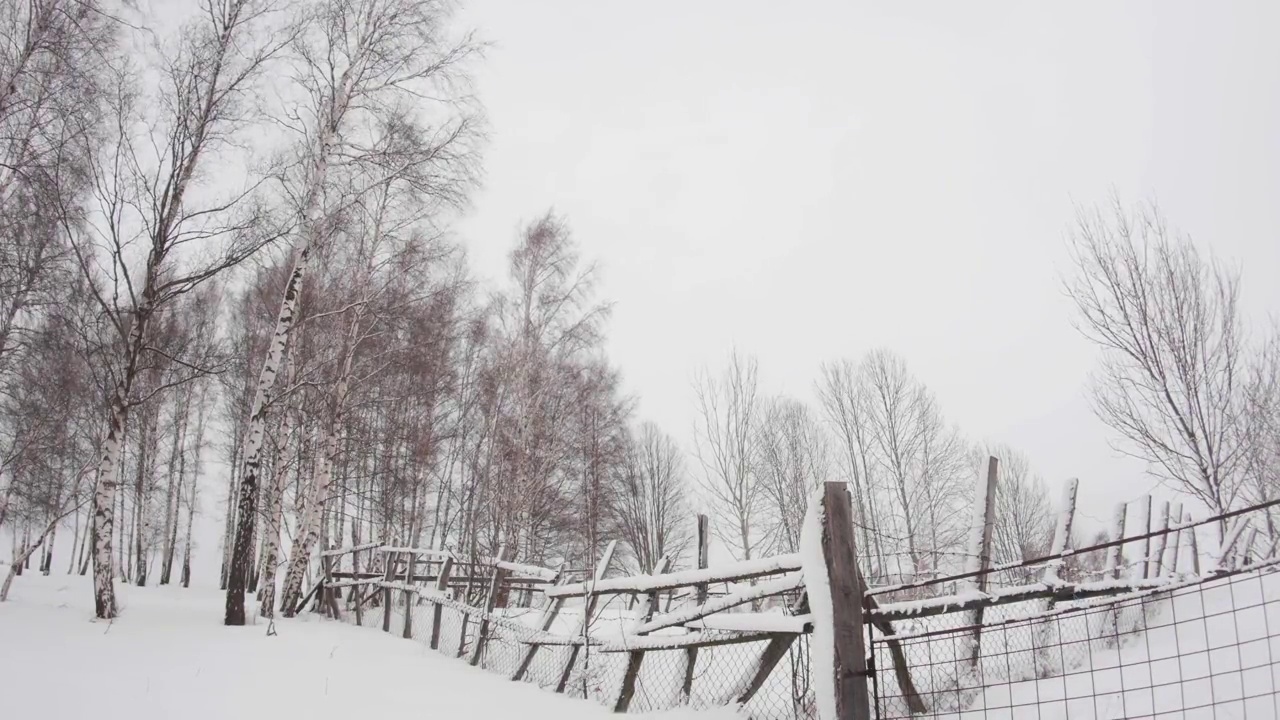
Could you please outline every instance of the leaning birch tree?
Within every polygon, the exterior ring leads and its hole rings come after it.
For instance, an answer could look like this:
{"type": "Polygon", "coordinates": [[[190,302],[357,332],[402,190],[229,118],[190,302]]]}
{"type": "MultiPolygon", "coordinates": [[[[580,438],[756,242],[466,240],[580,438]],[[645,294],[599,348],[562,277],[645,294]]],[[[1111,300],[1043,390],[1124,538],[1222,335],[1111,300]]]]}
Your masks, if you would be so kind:
{"type": "Polygon", "coordinates": [[[244,595],[253,543],[266,423],[282,365],[288,336],[298,316],[302,285],[316,246],[324,241],[334,214],[356,199],[349,193],[333,192],[337,175],[373,177],[364,186],[371,189],[393,177],[411,178],[422,195],[447,204],[461,203],[473,179],[472,149],[478,119],[457,92],[460,66],[480,48],[469,35],[457,40],[450,35],[448,4],[442,0],[318,0],[305,7],[305,22],[294,45],[294,82],[303,98],[275,119],[300,137],[299,180],[292,189],[299,210],[292,267],[282,295],[274,328],[261,369],[245,435],[224,621],[228,626],[245,624],[244,595]],[[392,133],[405,142],[378,142],[392,133]]]}

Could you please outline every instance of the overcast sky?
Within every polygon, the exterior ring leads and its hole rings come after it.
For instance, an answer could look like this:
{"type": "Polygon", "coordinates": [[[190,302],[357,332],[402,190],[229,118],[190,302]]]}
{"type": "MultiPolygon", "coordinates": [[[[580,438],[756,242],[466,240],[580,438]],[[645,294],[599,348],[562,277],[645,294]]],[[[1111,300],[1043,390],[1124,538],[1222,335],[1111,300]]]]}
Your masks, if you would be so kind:
{"type": "MultiPolygon", "coordinates": [[[[1008,443],[1026,453],[1056,492],[1065,478],[1081,478],[1081,514],[1105,525],[1116,502],[1135,498],[1152,488],[1139,463],[1118,456],[1107,444],[1111,433],[1091,414],[1084,391],[1098,353],[1071,327],[1071,309],[1059,283],[1074,207],[1104,202],[1113,190],[1127,202],[1157,200],[1171,223],[1244,271],[1244,307],[1258,327],[1280,311],[1280,157],[1280,2],[1079,2],[1051,7],[1026,3],[879,3],[706,0],[628,3],[597,0],[466,0],[457,20],[494,44],[474,77],[492,129],[485,160],[486,184],[458,230],[479,275],[497,283],[519,227],[552,207],[567,218],[587,258],[601,266],[601,296],[616,303],[607,347],[644,419],[654,420],[692,451],[693,372],[722,366],[733,346],[758,357],[764,390],[810,400],[819,363],[885,346],[899,353],[938,397],[946,415],[971,438],[1008,443]]],[[[201,582],[216,581],[222,476],[203,490],[199,574],[201,582]]],[[[147,0],[156,17],[179,13],[177,1],[147,0]]]]}
{"type": "Polygon", "coordinates": [[[896,350],[937,394],[947,415],[970,436],[1022,448],[1056,489],[1065,477],[1080,476],[1082,510],[1098,518],[1151,486],[1138,463],[1118,458],[1084,396],[1096,352],[1072,329],[1070,305],[1061,292],[1065,234],[1077,205],[1105,201],[1112,188],[1126,201],[1157,199],[1171,223],[1244,270],[1244,306],[1258,325],[1280,310],[1280,141],[1280,3],[1070,3],[1051,8],[1023,3],[677,2],[471,0],[460,19],[495,44],[476,77],[492,128],[486,182],[460,232],[481,275],[497,278],[518,227],[551,207],[567,217],[586,255],[602,265],[602,295],[616,303],[608,347],[645,419],[655,420],[689,447],[693,417],[691,378],[697,367],[721,365],[733,346],[759,357],[764,389],[810,399],[819,362],[883,346],[896,350]]]}

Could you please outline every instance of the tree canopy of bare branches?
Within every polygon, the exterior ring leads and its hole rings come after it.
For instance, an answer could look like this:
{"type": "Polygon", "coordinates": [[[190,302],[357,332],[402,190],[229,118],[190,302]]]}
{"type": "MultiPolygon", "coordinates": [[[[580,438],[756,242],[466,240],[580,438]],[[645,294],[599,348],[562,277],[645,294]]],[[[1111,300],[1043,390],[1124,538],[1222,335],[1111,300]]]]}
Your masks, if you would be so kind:
{"type": "Polygon", "coordinates": [[[1148,206],[1130,212],[1117,202],[1108,214],[1098,209],[1080,213],[1069,243],[1075,270],[1065,287],[1077,310],[1076,328],[1104,351],[1091,391],[1095,413],[1119,436],[1118,449],[1147,463],[1150,473],[1173,488],[1196,497],[1216,514],[1230,509],[1242,495],[1241,472],[1247,460],[1249,443],[1247,397],[1249,353],[1239,313],[1239,274],[1202,255],[1190,239],[1170,230],[1156,208],[1148,206]]]}

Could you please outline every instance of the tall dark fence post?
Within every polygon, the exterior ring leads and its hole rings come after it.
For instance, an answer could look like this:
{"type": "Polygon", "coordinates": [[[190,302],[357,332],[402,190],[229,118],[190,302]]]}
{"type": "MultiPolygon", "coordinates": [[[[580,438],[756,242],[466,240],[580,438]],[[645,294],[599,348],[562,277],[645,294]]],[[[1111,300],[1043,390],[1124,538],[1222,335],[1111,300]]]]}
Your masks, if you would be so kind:
{"type": "Polygon", "coordinates": [[[833,633],[835,668],[835,704],[839,720],[859,720],[870,717],[866,656],[863,631],[863,611],[865,588],[856,564],[857,560],[850,495],[845,482],[827,482],[824,487],[823,506],[823,554],[828,575],[833,612],[833,633]]]}
{"type": "MultiPolygon", "coordinates": [[[[704,569],[708,566],[709,544],[709,523],[708,516],[700,513],[697,517],[697,569],[704,569]]],[[[681,693],[683,702],[688,703],[691,699],[692,687],[698,655],[698,648],[694,647],[686,650],[684,674],[681,693]]],[[[707,601],[708,585],[704,583],[695,586],[696,602],[699,606],[707,601]]]]}
{"type": "MultiPolygon", "coordinates": [[[[991,552],[999,462],[993,455],[988,458],[988,470],[985,482],[979,486],[979,491],[975,499],[975,525],[972,529],[971,545],[976,543],[977,547],[971,547],[969,551],[977,556],[970,558],[970,571],[979,573],[972,581],[974,589],[981,593],[985,593],[988,581],[987,572],[991,565],[992,554],[991,552]]],[[[972,633],[970,653],[970,666],[976,668],[979,662],[984,608],[980,604],[973,612],[972,623],[974,627],[972,633]]]]}
{"type": "MultiPolygon", "coordinates": [[[[430,646],[433,650],[439,648],[439,644],[442,620],[442,605],[437,602],[433,602],[432,626],[430,640],[430,646]]],[[[454,559],[451,555],[446,557],[438,574],[435,591],[442,596],[447,590],[450,577],[454,563],[454,559]]],[[[411,560],[410,568],[414,567],[411,560]]],[[[461,647],[461,639],[458,646],[461,647]]]]}
{"type": "Polygon", "coordinates": [[[384,567],[382,598],[384,608],[382,628],[384,632],[390,632],[390,626],[393,601],[391,589],[385,586],[394,580],[394,571],[396,554],[383,551],[384,567]]]}

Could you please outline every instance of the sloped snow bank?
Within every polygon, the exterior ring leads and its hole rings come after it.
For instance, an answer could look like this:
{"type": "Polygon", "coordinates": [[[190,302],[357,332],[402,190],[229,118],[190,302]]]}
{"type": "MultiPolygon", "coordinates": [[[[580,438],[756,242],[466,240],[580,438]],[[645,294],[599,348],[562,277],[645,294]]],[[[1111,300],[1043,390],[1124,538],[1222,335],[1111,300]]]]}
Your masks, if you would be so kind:
{"type": "MultiPolygon", "coordinates": [[[[276,622],[276,635],[268,638],[266,623],[233,629],[221,625],[223,594],[214,590],[120,586],[122,616],[113,623],[92,620],[91,588],[83,577],[31,575],[20,577],[9,602],[0,605],[0,717],[13,718],[167,720],[286,718],[467,718],[540,720],[602,720],[613,715],[596,703],[551,694],[529,684],[513,683],[394,636],[311,617],[276,622]]],[[[738,716],[727,708],[708,711],[679,710],[642,716],[664,720],[727,720],[738,716]]]]}

